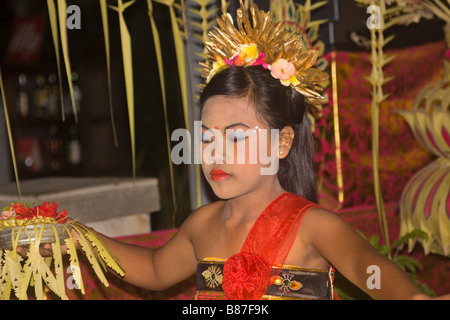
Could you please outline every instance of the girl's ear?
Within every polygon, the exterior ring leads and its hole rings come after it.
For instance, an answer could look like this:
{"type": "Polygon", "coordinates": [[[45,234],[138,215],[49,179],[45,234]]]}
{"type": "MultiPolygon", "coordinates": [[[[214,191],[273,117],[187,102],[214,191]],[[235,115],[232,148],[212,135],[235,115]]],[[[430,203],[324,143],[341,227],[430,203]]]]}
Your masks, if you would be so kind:
{"type": "Polygon", "coordinates": [[[290,150],[295,136],[295,132],[291,126],[285,126],[281,131],[279,135],[279,153],[278,155],[279,159],[284,159],[288,154],[290,150]]]}

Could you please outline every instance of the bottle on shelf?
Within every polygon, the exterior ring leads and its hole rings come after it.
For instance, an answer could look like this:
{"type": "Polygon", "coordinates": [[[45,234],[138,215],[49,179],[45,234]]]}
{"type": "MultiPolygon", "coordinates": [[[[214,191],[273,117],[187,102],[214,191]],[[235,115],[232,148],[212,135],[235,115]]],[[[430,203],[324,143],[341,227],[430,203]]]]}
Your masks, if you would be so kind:
{"type": "Polygon", "coordinates": [[[18,78],[19,86],[18,100],[17,101],[18,105],[17,110],[18,108],[20,118],[23,119],[27,119],[29,116],[29,99],[27,89],[27,78],[26,74],[21,73],[18,78]]]}
{"type": "Polygon", "coordinates": [[[78,85],[78,73],[74,71],[71,77],[72,81],[73,95],[75,106],[76,107],[73,107],[70,92],[69,90],[66,91],[64,97],[64,109],[66,117],[70,119],[75,117],[74,113],[74,109],[77,114],[81,113],[80,112],[80,104],[82,96],[81,92],[78,85]]]}
{"type": "Polygon", "coordinates": [[[63,144],[63,140],[60,134],[59,129],[57,125],[51,125],[49,131],[49,136],[46,142],[47,154],[47,169],[52,172],[58,172],[63,169],[64,161],[63,144]]]}
{"type": "Polygon", "coordinates": [[[73,167],[78,167],[81,165],[82,159],[82,148],[81,143],[79,138],[78,129],[76,125],[72,125],[69,132],[70,136],[68,143],[67,150],[67,157],[69,165],[73,167]]]}
{"type": "Polygon", "coordinates": [[[57,83],[57,77],[54,73],[50,73],[48,77],[48,84],[49,82],[48,89],[48,118],[51,119],[58,119],[59,115],[59,86],[57,83]]]}
{"type": "Polygon", "coordinates": [[[33,118],[40,119],[45,119],[48,107],[48,95],[49,97],[48,87],[46,84],[45,78],[41,73],[36,76],[36,85],[34,89],[33,96],[33,118]]]}

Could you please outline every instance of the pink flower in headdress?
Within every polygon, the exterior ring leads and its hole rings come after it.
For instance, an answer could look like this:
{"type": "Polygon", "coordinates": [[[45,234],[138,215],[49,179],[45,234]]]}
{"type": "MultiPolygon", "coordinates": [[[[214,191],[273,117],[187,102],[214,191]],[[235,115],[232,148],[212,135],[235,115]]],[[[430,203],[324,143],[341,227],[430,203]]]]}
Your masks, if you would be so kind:
{"type": "Polygon", "coordinates": [[[287,86],[291,84],[291,83],[295,85],[298,81],[294,74],[295,74],[295,67],[292,63],[287,61],[287,60],[281,58],[277,60],[268,68],[272,71],[271,72],[272,76],[280,80],[283,85],[287,86]]]}
{"type": "Polygon", "coordinates": [[[252,67],[253,66],[261,65],[263,68],[268,69],[269,65],[266,63],[264,61],[265,54],[262,52],[260,52],[259,55],[258,59],[256,59],[256,61],[252,63],[252,67]]]}

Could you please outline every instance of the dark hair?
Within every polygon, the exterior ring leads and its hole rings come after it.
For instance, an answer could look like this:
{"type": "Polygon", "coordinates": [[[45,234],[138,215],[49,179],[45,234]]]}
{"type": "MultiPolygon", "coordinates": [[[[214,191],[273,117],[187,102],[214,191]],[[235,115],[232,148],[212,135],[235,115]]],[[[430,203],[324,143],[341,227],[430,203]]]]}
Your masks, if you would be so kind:
{"type": "Polygon", "coordinates": [[[214,96],[228,96],[236,98],[248,97],[262,121],[272,128],[281,130],[286,126],[290,126],[294,129],[295,135],[291,149],[286,158],[280,160],[278,174],[278,178],[281,185],[286,191],[297,194],[309,200],[317,203],[317,196],[314,165],[314,142],[309,122],[306,114],[304,97],[289,86],[285,86],[271,75],[270,71],[258,66],[251,67],[233,67],[222,70],[215,75],[205,87],[200,97],[200,106],[201,110],[208,99],[214,96]]]}

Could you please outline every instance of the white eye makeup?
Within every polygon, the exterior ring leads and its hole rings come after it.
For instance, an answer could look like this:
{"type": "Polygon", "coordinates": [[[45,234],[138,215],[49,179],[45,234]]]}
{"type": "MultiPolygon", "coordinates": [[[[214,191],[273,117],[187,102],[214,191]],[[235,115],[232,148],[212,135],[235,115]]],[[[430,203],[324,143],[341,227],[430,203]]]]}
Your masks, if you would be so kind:
{"type": "MultiPolygon", "coordinates": [[[[243,141],[248,137],[256,132],[260,127],[251,128],[243,123],[236,123],[226,127],[224,131],[226,136],[227,141],[231,142],[236,143],[243,141]]],[[[203,129],[202,134],[202,143],[208,143],[214,141],[216,136],[223,134],[216,126],[213,130],[203,125],[202,126],[203,129]]]]}
{"type": "MultiPolygon", "coordinates": [[[[262,130],[258,126],[251,128],[246,125],[242,123],[236,123],[225,128],[225,133],[227,141],[235,143],[241,142],[246,140],[246,139],[260,130],[262,130]],[[235,128],[239,126],[241,128],[235,128]]],[[[214,141],[217,136],[223,133],[216,128],[212,129],[207,128],[209,127],[203,126],[202,139],[202,143],[208,143],[214,141]]]]}
{"type": "Polygon", "coordinates": [[[226,133],[226,136],[229,142],[233,142],[235,143],[240,142],[245,140],[249,135],[248,133],[241,129],[235,129],[237,130],[232,129],[228,129],[226,133]]]}
{"type": "Polygon", "coordinates": [[[214,134],[211,130],[207,130],[202,132],[202,142],[206,143],[211,142],[214,140],[214,134]]]}

